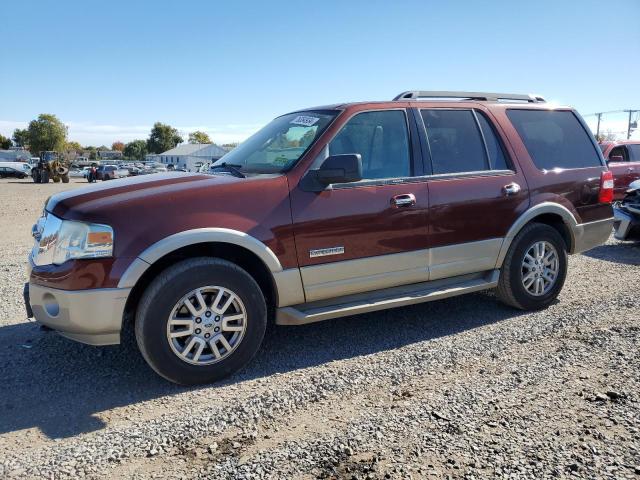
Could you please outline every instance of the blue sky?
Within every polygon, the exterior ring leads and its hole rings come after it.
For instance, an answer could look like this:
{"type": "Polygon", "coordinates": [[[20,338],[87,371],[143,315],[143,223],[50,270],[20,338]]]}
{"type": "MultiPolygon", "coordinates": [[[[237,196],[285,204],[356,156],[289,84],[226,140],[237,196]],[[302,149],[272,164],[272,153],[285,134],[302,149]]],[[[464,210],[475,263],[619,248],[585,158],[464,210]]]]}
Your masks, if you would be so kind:
{"type": "MultiPolygon", "coordinates": [[[[391,98],[400,91],[414,89],[478,90],[539,93],[554,101],[573,105],[582,113],[640,107],[640,0],[511,1],[330,1],[315,2],[183,1],[22,1],[3,2],[0,28],[0,133],[7,135],[41,113],[55,113],[69,126],[70,138],[85,144],[109,144],[113,141],[146,137],[153,121],[167,122],[185,132],[205,128],[216,142],[240,140],[278,114],[302,107],[345,101],[391,98]]],[[[604,117],[616,130],[625,117],[604,117]]]]}

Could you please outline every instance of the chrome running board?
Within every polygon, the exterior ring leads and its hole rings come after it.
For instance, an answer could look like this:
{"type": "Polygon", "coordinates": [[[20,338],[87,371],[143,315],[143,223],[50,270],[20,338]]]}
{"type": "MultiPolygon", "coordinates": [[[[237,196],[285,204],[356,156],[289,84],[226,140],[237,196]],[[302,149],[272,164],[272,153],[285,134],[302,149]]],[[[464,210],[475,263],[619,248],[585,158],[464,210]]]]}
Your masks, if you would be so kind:
{"type": "Polygon", "coordinates": [[[438,280],[390,288],[364,293],[280,308],[276,312],[276,325],[300,325],[330,319],[421,303],[488,289],[494,288],[498,285],[499,269],[485,272],[459,276],[438,280]]]}

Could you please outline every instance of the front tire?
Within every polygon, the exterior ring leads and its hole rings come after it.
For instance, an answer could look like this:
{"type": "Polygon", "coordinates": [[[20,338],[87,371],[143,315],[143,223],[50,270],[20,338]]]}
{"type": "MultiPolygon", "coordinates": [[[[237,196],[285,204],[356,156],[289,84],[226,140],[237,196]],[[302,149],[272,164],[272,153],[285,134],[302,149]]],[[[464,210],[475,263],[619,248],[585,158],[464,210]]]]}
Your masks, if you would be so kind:
{"type": "Polygon", "coordinates": [[[557,230],[545,224],[532,223],[525,226],[513,240],[502,266],[497,291],[497,296],[503,303],[522,310],[537,310],[545,308],[555,300],[561,291],[566,277],[568,261],[565,242],[557,230]]]}
{"type": "Polygon", "coordinates": [[[147,362],[158,374],[175,383],[189,385],[209,383],[225,378],[249,363],[259,348],[265,333],[267,321],[267,311],[264,295],[255,280],[245,271],[233,263],[220,259],[200,257],[182,261],[168,268],[152,281],[143,294],[136,313],[135,334],[140,351],[147,362]]]}

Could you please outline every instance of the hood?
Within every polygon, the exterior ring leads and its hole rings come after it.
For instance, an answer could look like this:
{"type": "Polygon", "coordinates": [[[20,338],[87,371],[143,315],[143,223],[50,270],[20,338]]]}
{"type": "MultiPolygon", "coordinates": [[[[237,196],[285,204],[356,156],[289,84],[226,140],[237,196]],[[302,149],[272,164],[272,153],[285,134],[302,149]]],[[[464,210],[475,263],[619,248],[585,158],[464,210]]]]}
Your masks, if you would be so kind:
{"type": "Polygon", "coordinates": [[[60,193],[52,196],[45,206],[46,210],[61,218],[76,219],[79,213],[94,216],[104,209],[108,209],[116,205],[125,208],[130,203],[147,200],[162,203],[162,197],[204,186],[211,187],[215,185],[222,185],[231,184],[244,179],[225,175],[209,175],[179,172],[159,173],[107,181],[60,193]]]}
{"type": "Polygon", "coordinates": [[[258,175],[241,178],[231,176],[172,172],[109,181],[54,195],[48,202],[45,209],[60,218],[109,225],[115,230],[115,256],[136,256],[148,246],[174,233],[201,228],[225,228],[247,233],[262,241],[273,240],[275,231],[291,223],[288,181],[285,175],[258,175]]]}

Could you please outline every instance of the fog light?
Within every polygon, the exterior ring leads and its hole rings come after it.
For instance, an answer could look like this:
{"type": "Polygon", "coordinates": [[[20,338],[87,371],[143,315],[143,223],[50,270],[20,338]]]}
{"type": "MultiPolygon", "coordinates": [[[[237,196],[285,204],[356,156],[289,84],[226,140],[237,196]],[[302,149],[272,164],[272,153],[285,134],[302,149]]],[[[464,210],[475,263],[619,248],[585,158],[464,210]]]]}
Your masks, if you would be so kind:
{"type": "Polygon", "coordinates": [[[46,293],[43,297],[44,308],[48,315],[52,317],[56,317],[60,312],[60,308],[59,304],[54,296],[50,293],[46,293]]]}

